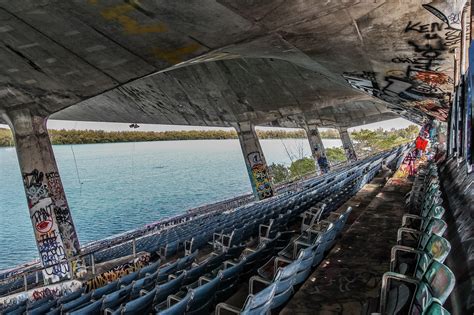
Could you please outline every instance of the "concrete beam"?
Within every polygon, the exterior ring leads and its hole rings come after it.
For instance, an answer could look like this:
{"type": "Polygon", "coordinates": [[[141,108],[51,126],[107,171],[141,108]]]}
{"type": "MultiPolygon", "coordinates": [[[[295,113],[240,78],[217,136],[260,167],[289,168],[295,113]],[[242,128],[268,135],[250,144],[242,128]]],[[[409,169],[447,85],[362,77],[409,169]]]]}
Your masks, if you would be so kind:
{"type": "Polygon", "coordinates": [[[62,184],[46,125],[47,118],[32,114],[28,109],[12,111],[8,114],[2,114],[3,118],[8,122],[13,132],[19,162],[29,210],[40,258],[44,267],[52,266],[44,271],[45,278],[52,283],[69,277],[71,273],[70,264],[60,262],[80,253],[80,245],[62,184]]]}
{"type": "Polygon", "coordinates": [[[274,196],[274,191],[272,185],[270,176],[268,171],[268,167],[254,127],[251,123],[246,122],[233,125],[237,131],[244,158],[247,168],[254,195],[260,200],[274,196]]]}
{"type": "Polygon", "coordinates": [[[316,125],[305,125],[304,128],[306,132],[310,146],[313,157],[317,163],[319,170],[322,174],[329,172],[330,168],[326,155],[326,153],[323,142],[318,129],[316,125]]]}
{"type": "Polygon", "coordinates": [[[338,128],[338,129],[343,146],[347,159],[349,162],[357,160],[357,156],[351,139],[347,130],[347,128],[338,128]]]}

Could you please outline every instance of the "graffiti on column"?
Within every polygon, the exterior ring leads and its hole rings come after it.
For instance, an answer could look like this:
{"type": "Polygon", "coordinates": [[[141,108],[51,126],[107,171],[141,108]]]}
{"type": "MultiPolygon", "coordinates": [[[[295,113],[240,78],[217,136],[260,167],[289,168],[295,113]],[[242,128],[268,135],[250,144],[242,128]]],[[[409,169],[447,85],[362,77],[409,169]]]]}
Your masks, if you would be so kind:
{"type": "Polygon", "coordinates": [[[42,262],[46,266],[53,266],[45,270],[47,275],[64,276],[68,274],[69,270],[68,264],[58,264],[66,257],[65,254],[64,248],[61,243],[61,239],[54,229],[46,233],[42,233],[40,237],[37,241],[38,243],[38,247],[41,257],[42,262]]]}
{"type": "Polygon", "coordinates": [[[330,168],[329,163],[320,143],[321,140],[320,135],[317,129],[311,129],[310,131],[310,135],[312,139],[312,141],[314,156],[318,164],[320,171],[324,174],[329,172],[330,168]]]}
{"type": "Polygon", "coordinates": [[[47,179],[50,174],[46,175],[36,169],[31,172],[23,174],[23,178],[28,204],[30,211],[30,217],[33,225],[40,257],[45,267],[52,266],[45,270],[45,277],[55,280],[59,280],[69,276],[69,264],[60,262],[66,259],[66,255],[64,245],[60,236],[60,232],[56,219],[56,206],[50,192],[47,179]]]}
{"type": "Polygon", "coordinates": [[[263,162],[263,160],[259,152],[253,152],[247,155],[248,161],[250,166],[251,174],[255,187],[257,193],[259,197],[259,199],[263,199],[268,198],[273,196],[273,189],[270,180],[267,167],[263,162]]]}
{"type": "Polygon", "coordinates": [[[51,172],[46,174],[47,181],[50,194],[55,206],[54,208],[54,212],[56,219],[65,247],[66,253],[69,257],[78,254],[79,247],[78,239],[64,192],[60,177],[57,172],[51,172]]]}
{"type": "Polygon", "coordinates": [[[314,149],[316,159],[321,172],[322,173],[324,174],[329,172],[330,168],[329,163],[326,156],[322,153],[318,146],[315,146],[314,149]]]}
{"type": "Polygon", "coordinates": [[[347,131],[340,131],[340,134],[343,145],[344,150],[348,161],[356,161],[357,159],[357,157],[354,149],[349,135],[347,131]]]}
{"type": "Polygon", "coordinates": [[[28,201],[29,208],[31,208],[40,201],[40,200],[49,196],[47,186],[43,183],[44,175],[43,173],[36,170],[32,171],[34,172],[24,174],[23,179],[28,201]]]}

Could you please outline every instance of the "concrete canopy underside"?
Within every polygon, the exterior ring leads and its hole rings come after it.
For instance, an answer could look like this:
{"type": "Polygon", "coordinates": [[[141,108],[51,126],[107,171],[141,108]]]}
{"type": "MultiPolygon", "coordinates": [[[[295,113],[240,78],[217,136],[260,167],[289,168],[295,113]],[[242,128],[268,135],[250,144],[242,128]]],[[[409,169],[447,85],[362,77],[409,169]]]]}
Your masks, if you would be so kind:
{"type": "Polygon", "coordinates": [[[233,122],[248,121],[253,124],[296,127],[303,121],[325,127],[348,127],[390,119],[402,116],[419,124],[431,116],[445,121],[452,97],[454,62],[454,49],[460,45],[461,32],[450,27],[421,6],[427,1],[286,1],[201,0],[181,1],[94,0],[55,1],[0,0],[0,113],[26,108],[38,115],[52,115],[53,119],[217,126],[230,126],[233,122]]]}

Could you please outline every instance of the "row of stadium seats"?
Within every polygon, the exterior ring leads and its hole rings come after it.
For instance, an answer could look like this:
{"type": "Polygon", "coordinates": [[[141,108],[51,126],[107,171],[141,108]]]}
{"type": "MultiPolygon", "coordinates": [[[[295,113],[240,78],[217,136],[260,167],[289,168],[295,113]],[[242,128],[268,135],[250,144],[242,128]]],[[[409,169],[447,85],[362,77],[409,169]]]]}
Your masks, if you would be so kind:
{"type": "MultiPolygon", "coordinates": [[[[205,280],[199,278],[210,273],[214,275],[213,279],[222,274],[215,282],[219,288],[209,308],[217,301],[222,301],[238,279],[243,279],[253,273],[276,252],[281,252],[280,262],[288,255],[288,232],[284,232],[287,226],[303,213],[302,227],[314,225],[318,220],[337,208],[360,189],[366,182],[372,179],[384,159],[391,155],[398,156],[399,150],[382,153],[320,178],[305,181],[300,191],[281,195],[240,207],[232,211],[204,215],[167,230],[162,233],[145,237],[150,246],[149,250],[158,252],[163,260],[184,251],[186,256],[173,262],[161,266],[159,261],[91,292],[78,291],[60,298],[47,297],[40,301],[20,303],[4,310],[4,314],[67,314],[97,314],[106,312],[118,314],[132,314],[139,306],[156,307],[160,311],[165,311],[176,304],[163,308],[163,302],[168,303],[168,297],[183,287],[187,287],[185,296],[179,301],[180,305],[186,304],[187,314],[193,305],[202,306],[202,302],[197,303],[196,292],[204,292],[209,285],[201,288],[199,282],[204,285],[205,280]],[[197,249],[207,246],[209,242],[214,248],[214,253],[202,262],[191,265],[196,259],[197,249]],[[249,240],[258,240],[257,247],[244,249],[249,240]],[[326,202],[326,207],[316,207],[322,200],[326,202]],[[187,296],[189,304],[181,301],[187,296]],[[240,263],[228,260],[238,258],[240,263]],[[159,239],[165,241],[154,244],[159,239]]],[[[303,253],[315,255],[324,246],[313,244],[303,253]]],[[[307,257],[293,254],[291,259],[307,261],[307,257]]],[[[105,251],[113,252],[112,257],[121,252],[120,245],[117,250],[112,248],[105,251]]],[[[328,220],[335,220],[340,216],[331,213],[328,220]]],[[[304,240],[303,233],[297,242],[302,244],[304,240]]],[[[338,229],[341,224],[334,224],[332,230],[338,229]]],[[[335,238],[330,238],[329,246],[333,243],[335,238]]],[[[310,236],[307,240],[314,241],[310,236]]]]}
{"type": "Polygon", "coordinates": [[[443,237],[447,225],[443,219],[445,211],[442,205],[442,201],[437,168],[436,164],[431,163],[417,173],[412,190],[407,197],[407,207],[411,211],[403,216],[402,225],[398,230],[397,237],[397,245],[392,248],[390,272],[383,274],[380,302],[380,310],[382,314],[449,314],[443,305],[456,284],[454,275],[448,267],[443,264],[451,249],[450,242],[443,237]]]}

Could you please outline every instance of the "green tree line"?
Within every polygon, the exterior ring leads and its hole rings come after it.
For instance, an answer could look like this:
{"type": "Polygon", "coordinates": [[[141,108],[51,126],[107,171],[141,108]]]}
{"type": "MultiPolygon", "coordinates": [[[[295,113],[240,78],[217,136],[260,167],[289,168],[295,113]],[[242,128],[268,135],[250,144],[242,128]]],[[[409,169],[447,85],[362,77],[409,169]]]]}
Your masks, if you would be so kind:
{"type": "MultiPolygon", "coordinates": [[[[165,131],[161,132],[147,131],[113,131],[91,130],[48,130],[53,144],[78,144],[101,143],[128,142],[158,141],[171,140],[193,140],[216,139],[236,139],[238,134],[234,131],[216,130],[165,131]]],[[[353,139],[357,141],[357,149],[362,150],[366,150],[371,148],[375,150],[383,150],[388,148],[394,144],[397,145],[413,138],[418,133],[418,128],[414,125],[404,129],[386,131],[379,129],[374,131],[368,130],[362,130],[351,133],[353,139]]],[[[257,130],[257,136],[262,139],[306,138],[305,130],[288,131],[280,130],[257,130]]],[[[0,128],[0,146],[13,146],[13,141],[10,129],[0,128]]],[[[339,135],[337,131],[333,129],[320,131],[322,138],[329,139],[338,139],[339,135]]]]}
{"type": "MultiPolygon", "coordinates": [[[[237,139],[237,134],[235,131],[215,130],[167,131],[160,132],[148,131],[113,131],[91,130],[62,130],[49,130],[50,137],[53,144],[79,144],[102,143],[129,142],[159,141],[174,140],[193,140],[216,139],[237,139]]],[[[302,130],[293,131],[271,130],[265,131],[261,130],[257,130],[257,136],[261,139],[305,138],[307,134],[302,130]]],[[[4,128],[0,128],[0,146],[13,146],[13,141],[11,130],[4,128]]],[[[331,130],[321,132],[323,138],[336,138],[339,136],[331,130]]]]}

